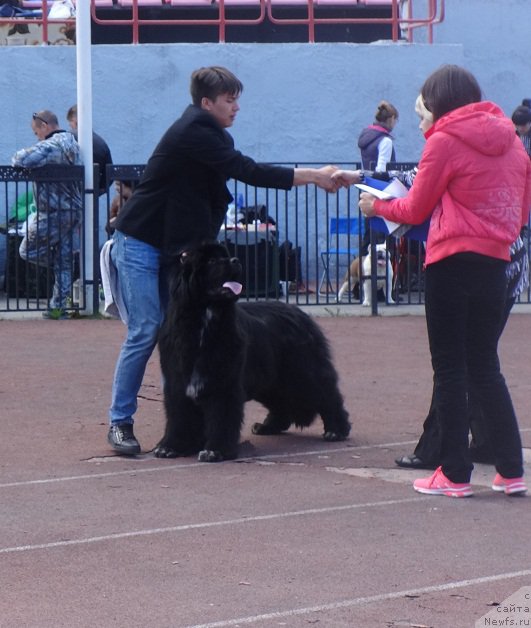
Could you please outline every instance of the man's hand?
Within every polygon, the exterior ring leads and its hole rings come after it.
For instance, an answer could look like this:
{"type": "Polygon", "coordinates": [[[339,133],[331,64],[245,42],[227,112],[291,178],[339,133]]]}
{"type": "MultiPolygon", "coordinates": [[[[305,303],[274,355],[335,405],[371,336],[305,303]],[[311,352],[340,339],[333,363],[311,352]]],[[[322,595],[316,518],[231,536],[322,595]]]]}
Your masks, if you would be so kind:
{"type": "Polygon", "coordinates": [[[333,174],[338,170],[337,166],[328,165],[321,168],[315,170],[315,184],[328,192],[335,193],[339,189],[340,185],[333,178],[333,174]]]}
{"type": "Polygon", "coordinates": [[[340,187],[348,187],[351,185],[362,182],[363,178],[363,174],[361,170],[341,170],[337,169],[332,175],[332,179],[337,182],[340,187]]]}
{"type": "Polygon", "coordinates": [[[333,174],[338,171],[338,167],[333,165],[329,165],[319,168],[295,168],[293,185],[301,185],[314,184],[328,192],[336,192],[341,186],[339,182],[333,179],[333,174]]]}

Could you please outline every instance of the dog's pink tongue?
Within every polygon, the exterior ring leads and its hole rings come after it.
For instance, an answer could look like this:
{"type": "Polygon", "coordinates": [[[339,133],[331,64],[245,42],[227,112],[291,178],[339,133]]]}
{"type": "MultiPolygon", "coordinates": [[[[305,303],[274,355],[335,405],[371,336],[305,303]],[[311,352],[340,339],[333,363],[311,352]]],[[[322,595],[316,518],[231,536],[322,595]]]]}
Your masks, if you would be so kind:
{"type": "Polygon", "coordinates": [[[223,284],[223,287],[230,289],[235,295],[239,295],[242,291],[243,287],[241,283],[228,281],[223,284]]]}

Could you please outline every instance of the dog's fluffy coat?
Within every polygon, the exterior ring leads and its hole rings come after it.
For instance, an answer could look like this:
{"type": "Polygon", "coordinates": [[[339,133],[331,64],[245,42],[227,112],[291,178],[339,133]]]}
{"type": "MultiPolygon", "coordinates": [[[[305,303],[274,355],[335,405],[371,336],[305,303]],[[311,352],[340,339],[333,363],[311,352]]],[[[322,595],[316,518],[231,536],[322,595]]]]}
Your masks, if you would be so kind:
{"type": "Polygon", "coordinates": [[[237,454],[245,401],[255,399],[266,407],[268,414],[263,423],[253,425],[254,434],[276,434],[285,431],[293,424],[300,427],[309,426],[319,413],[324,423],[324,439],[332,441],[348,438],[350,426],[326,339],[317,324],[297,307],[278,302],[236,303],[242,264],[235,258],[230,258],[225,247],[216,243],[205,243],[182,254],[172,270],[169,308],[160,335],[159,346],[165,386],[166,431],[155,451],[157,457],[172,457],[199,453],[199,460],[210,462],[236,458],[237,454]]]}

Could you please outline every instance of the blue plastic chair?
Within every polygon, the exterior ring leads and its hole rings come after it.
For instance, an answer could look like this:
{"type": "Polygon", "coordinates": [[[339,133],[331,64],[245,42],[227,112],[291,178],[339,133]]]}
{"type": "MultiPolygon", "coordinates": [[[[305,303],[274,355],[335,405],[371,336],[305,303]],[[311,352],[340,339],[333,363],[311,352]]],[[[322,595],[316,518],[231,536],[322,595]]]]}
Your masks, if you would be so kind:
{"type": "MultiPolygon", "coordinates": [[[[321,251],[320,254],[323,267],[323,271],[318,288],[318,293],[323,295],[334,290],[330,278],[330,269],[331,263],[335,258],[336,266],[336,274],[338,274],[340,264],[345,266],[345,268],[349,265],[353,258],[359,256],[359,249],[360,239],[363,234],[363,223],[358,216],[353,217],[330,217],[327,242],[327,248],[321,251]],[[326,284],[326,293],[321,292],[326,284]]],[[[339,279],[342,280],[342,275],[339,275],[339,279]]]]}

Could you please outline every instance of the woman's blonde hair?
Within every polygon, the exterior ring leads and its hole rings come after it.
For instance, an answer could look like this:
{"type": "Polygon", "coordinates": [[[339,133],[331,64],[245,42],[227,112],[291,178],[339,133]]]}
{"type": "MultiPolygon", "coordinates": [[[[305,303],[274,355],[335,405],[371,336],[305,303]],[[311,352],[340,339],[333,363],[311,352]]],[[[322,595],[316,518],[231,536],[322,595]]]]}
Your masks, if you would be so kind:
{"type": "Polygon", "coordinates": [[[427,109],[421,94],[419,94],[415,102],[415,111],[421,118],[433,123],[433,114],[427,109]]]}

